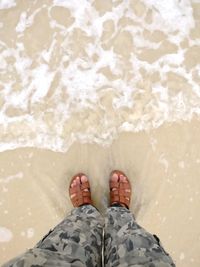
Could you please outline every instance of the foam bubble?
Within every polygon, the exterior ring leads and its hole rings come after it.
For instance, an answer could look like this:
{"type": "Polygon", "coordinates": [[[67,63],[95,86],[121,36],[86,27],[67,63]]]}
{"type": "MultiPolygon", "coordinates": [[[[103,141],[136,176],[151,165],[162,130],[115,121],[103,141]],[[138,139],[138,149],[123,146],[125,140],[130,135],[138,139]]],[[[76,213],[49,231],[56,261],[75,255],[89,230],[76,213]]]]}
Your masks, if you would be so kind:
{"type": "MultiPolygon", "coordinates": [[[[66,152],[74,141],[97,143],[107,147],[120,132],[127,131],[137,132],[158,127],[164,123],[180,120],[190,120],[195,114],[200,115],[199,67],[191,45],[198,47],[198,39],[188,40],[190,31],[194,26],[194,22],[191,3],[187,0],[182,1],[146,0],[142,2],[136,1],[137,7],[132,5],[131,1],[116,1],[111,8],[109,5],[100,6],[85,0],[77,1],[54,0],[51,4],[41,4],[35,8],[31,6],[25,10],[21,7],[21,14],[16,18],[17,22],[9,32],[15,42],[11,45],[5,36],[1,41],[0,64],[0,141],[0,151],[22,147],[34,147],[50,149],[54,151],[66,152]],[[68,13],[69,27],[63,27],[62,22],[66,23],[66,16],[62,16],[60,12],[62,8],[68,13]],[[194,59],[191,64],[190,58],[194,59]]],[[[0,7],[14,6],[16,2],[3,0],[0,7]]],[[[167,162],[162,157],[160,161],[167,171],[167,162]]],[[[6,21],[0,24],[3,30],[9,22],[6,21]]]]}
{"type": "Polygon", "coordinates": [[[185,259],[185,255],[182,251],[180,254],[180,257],[179,257],[181,261],[185,259]]]}
{"type": "Polygon", "coordinates": [[[16,1],[14,0],[1,0],[0,3],[0,9],[8,9],[12,7],[16,6],[16,1]]]}
{"type": "Polygon", "coordinates": [[[20,172],[14,175],[12,175],[2,178],[0,178],[0,183],[8,183],[14,180],[18,179],[22,179],[24,175],[22,172],[20,172]]]}
{"type": "Polygon", "coordinates": [[[8,242],[13,238],[13,234],[12,233],[9,229],[4,227],[0,227],[0,242],[8,242]]]}
{"type": "Polygon", "coordinates": [[[194,22],[192,14],[193,11],[189,0],[177,1],[179,0],[168,0],[167,2],[164,0],[144,0],[144,1],[146,5],[156,9],[158,13],[155,14],[155,22],[157,22],[159,26],[161,24],[165,27],[163,28],[166,32],[166,30],[172,31],[174,32],[178,30],[180,35],[188,35],[190,29],[194,27],[194,22]]]}
{"type": "Polygon", "coordinates": [[[27,238],[32,238],[34,236],[34,232],[35,232],[33,228],[28,228],[27,231],[27,238]]]}

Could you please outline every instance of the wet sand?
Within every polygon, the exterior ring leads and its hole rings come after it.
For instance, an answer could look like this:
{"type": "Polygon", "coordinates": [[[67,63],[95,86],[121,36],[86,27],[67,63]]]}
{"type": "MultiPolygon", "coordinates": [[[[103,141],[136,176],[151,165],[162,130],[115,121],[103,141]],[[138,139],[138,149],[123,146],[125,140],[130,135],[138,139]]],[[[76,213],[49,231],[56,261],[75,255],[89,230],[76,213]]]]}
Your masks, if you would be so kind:
{"type": "Polygon", "coordinates": [[[185,122],[166,124],[159,128],[148,132],[132,133],[123,133],[108,147],[103,147],[96,145],[75,143],[67,153],[58,153],[46,150],[27,148],[4,152],[0,154],[0,187],[1,199],[0,203],[1,227],[5,227],[12,232],[9,242],[0,242],[0,264],[31,247],[51,228],[55,226],[72,208],[68,194],[68,187],[71,176],[80,171],[84,172],[89,175],[95,204],[103,214],[108,204],[108,179],[110,171],[116,168],[123,170],[129,177],[133,186],[133,195],[131,205],[131,209],[135,215],[138,223],[151,232],[159,236],[165,248],[175,260],[177,266],[184,267],[192,266],[197,267],[200,263],[199,251],[200,247],[199,211],[200,207],[200,158],[199,141],[200,123],[198,119],[194,119],[190,122],[185,122]]]}

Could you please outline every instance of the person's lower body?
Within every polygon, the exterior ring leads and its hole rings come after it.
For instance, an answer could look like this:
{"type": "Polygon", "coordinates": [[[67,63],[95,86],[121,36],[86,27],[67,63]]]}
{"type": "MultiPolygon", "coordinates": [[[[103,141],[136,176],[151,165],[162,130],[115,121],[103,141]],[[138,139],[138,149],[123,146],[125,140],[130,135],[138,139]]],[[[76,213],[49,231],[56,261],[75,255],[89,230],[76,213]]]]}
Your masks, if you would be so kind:
{"type": "Polygon", "coordinates": [[[135,221],[134,217],[127,208],[116,205],[107,209],[107,213],[105,221],[105,241],[103,241],[103,230],[104,224],[103,219],[98,211],[91,205],[84,205],[73,210],[70,215],[45,236],[34,248],[29,250],[24,254],[19,257],[12,260],[2,267],[23,267],[58,266],[90,266],[102,266],[102,248],[104,245],[104,262],[105,266],[118,266],[123,267],[127,266],[164,267],[175,266],[170,256],[164,250],[157,237],[152,235],[139,226],[135,221]]]}
{"type": "Polygon", "coordinates": [[[22,255],[10,261],[1,267],[35,267],[46,266],[50,267],[55,266],[59,266],[63,267],[70,266],[74,267],[95,266],[101,266],[103,241],[102,239],[103,233],[103,220],[99,212],[91,205],[86,205],[73,209],[70,215],[68,216],[52,230],[40,241],[37,244],[34,248],[29,250],[22,255]]]}
{"type": "Polygon", "coordinates": [[[104,254],[105,258],[104,265],[108,267],[124,267],[128,266],[147,267],[168,267],[175,266],[172,259],[169,255],[164,249],[160,242],[158,237],[149,233],[144,229],[136,223],[134,216],[129,209],[120,206],[116,204],[108,208],[105,221],[104,254]]]}

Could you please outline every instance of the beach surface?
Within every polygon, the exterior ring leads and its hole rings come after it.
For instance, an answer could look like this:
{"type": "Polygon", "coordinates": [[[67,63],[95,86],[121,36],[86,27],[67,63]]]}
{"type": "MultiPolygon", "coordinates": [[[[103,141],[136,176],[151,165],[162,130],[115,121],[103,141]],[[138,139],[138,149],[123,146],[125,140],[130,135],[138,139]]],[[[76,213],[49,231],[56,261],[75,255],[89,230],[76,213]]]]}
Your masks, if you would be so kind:
{"type": "Polygon", "coordinates": [[[123,133],[108,147],[104,148],[98,145],[94,145],[75,143],[67,153],[61,153],[38,149],[29,148],[17,149],[13,151],[8,151],[0,154],[0,180],[1,200],[0,204],[1,220],[1,226],[5,227],[8,233],[1,238],[0,248],[3,262],[31,247],[68,214],[72,208],[68,193],[68,186],[72,176],[80,170],[89,176],[94,201],[96,206],[103,214],[109,203],[108,181],[110,172],[116,168],[124,171],[130,179],[133,189],[131,208],[136,217],[138,223],[152,233],[158,235],[166,250],[171,254],[177,265],[182,267],[199,265],[200,235],[199,223],[200,219],[199,211],[200,207],[200,161],[199,138],[200,124],[197,119],[190,122],[185,122],[169,124],[149,132],[131,133],[123,133]]]}
{"type": "Polygon", "coordinates": [[[198,0],[169,1],[145,0],[141,1],[101,0],[81,1],[44,0],[26,1],[0,0],[0,264],[34,246],[45,234],[65,217],[73,209],[68,194],[68,187],[72,176],[78,172],[83,172],[89,176],[94,202],[103,215],[109,204],[108,180],[110,172],[114,169],[119,169],[125,172],[130,179],[133,189],[131,208],[138,223],[151,233],[158,235],[165,248],[170,254],[178,267],[200,267],[200,178],[200,148],[199,143],[200,121],[200,4],[198,0]]]}

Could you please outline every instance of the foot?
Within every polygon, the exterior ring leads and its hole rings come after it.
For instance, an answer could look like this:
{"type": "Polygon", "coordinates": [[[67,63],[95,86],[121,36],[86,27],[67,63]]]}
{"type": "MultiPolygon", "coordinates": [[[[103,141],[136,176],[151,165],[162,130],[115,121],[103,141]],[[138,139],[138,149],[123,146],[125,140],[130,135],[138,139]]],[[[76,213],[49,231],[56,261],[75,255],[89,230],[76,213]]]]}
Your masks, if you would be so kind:
{"type": "Polygon", "coordinates": [[[71,181],[69,189],[69,193],[71,200],[72,203],[74,207],[79,207],[83,205],[91,204],[92,206],[92,201],[91,197],[90,186],[88,178],[85,174],[81,173],[79,173],[73,177],[71,181]]]}
{"type": "Polygon", "coordinates": [[[111,172],[110,177],[110,206],[112,206],[114,204],[118,204],[129,209],[130,205],[131,193],[131,185],[129,181],[129,180],[124,173],[118,170],[115,170],[111,172]]]}

